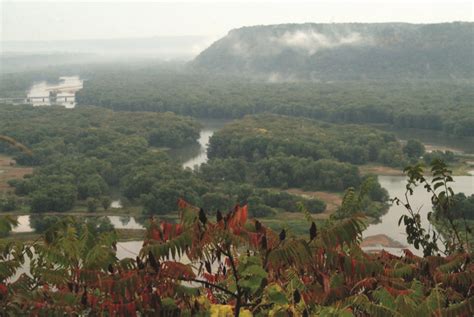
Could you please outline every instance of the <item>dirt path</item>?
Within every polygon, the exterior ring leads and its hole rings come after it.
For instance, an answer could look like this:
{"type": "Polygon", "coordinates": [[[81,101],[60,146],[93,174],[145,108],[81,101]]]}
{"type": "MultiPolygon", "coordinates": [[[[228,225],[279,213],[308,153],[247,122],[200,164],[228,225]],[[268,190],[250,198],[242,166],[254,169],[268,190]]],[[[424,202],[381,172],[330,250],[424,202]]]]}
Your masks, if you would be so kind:
{"type": "Polygon", "coordinates": [[[11,188],[7,182],[12,179],[19,179],[23,178],[26,174],[30,174],[33,172],[33,168],[29,167],[21,167],[15,166],[14,160],[10,157],[0,155],[0,193],[2,193],[11,190],[11,188]]]}

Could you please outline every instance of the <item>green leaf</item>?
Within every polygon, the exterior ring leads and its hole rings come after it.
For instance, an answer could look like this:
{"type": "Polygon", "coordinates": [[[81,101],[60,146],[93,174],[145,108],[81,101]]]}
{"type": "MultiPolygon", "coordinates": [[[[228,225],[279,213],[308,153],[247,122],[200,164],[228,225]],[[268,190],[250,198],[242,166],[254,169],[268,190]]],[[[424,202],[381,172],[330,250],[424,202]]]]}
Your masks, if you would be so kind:
{"type": "Polygon", "coordinates": [[[274,284],[267,287],[266,290],[269,302],[274,304],[277,305],[284,305],[289,303],[288,300],[285,295],[283,289],[279,286],[274,284]]]}
{"type": "Polygon", "coordinates": [[[251,276],[255,278],[257,277],[262,278],[262,279],[267,277],[267,272],[261,267],[257,265],[249,265],[242,273],[242,275],[249,276],[251,276]]]}

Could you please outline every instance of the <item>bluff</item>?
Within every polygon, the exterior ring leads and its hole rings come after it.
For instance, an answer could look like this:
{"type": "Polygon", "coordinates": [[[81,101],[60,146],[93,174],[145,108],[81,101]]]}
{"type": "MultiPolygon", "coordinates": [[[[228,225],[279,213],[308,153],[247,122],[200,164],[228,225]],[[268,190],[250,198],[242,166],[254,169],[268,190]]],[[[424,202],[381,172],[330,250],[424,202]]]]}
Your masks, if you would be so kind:
{"type": "Polygon", "coordinates": [[[321,81],[366,79],[370,80],[427,79],[474,79],[474,23],[461,22],[429,24],[387,23],[287,24],[244,27],[232,30],[224,37],[215,42],[193,60],[192,67],[212,73],[221,73],[243,75],[270,81],[289,81],[308,80],[321,81]]]}

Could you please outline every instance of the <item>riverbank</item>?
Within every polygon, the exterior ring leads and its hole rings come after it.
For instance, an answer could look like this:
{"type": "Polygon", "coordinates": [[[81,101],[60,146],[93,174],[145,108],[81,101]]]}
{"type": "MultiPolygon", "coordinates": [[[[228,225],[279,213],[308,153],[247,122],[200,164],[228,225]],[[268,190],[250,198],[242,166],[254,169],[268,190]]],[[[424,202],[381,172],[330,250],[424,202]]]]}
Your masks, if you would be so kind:
{"type": "Polygon", "coordinates": [[[446,134],[445,132],[426,129],[406,128],[396,128],[392,126],[383,124],[370,124],[368,125],[394,134],[402,142],[409,139],[416,139],[423,143],[427,152],[436,150],[443,151],[447,150],[457,154],[465,153],[468,154],[474,154],[474,137],[463,137],[446,134]]]}
{"type": "Polygon", "coordinates": [[[107,210],[91,212],[86,211],[82,210],[74,210],[66,212],[50,212],[36,213],[28,212],[20,210],[19,211],[3,212],[0,215],[11,216],[27,216],[31,215],[54,216],[70,216],[83,217],[106,216],[141,216],[143,215],[141,207],[130,207],[128,208],[116,208],[118,209],[110,208],[107,210]]]}
{"type": "MultiPolygon", "coordinates": [[[[358,166],[359,170],[362,175],[373,174],[380,176],[405,176],[405,173],[403,172],[403,168],[397,168],[386,166],[374,164],[367,164],[358,166]]],[[[452,163],[448,164],[448,168],[452,170],[452,176],[470,176],[474,169],[474,162],[471,162],[468,157],[467,159],[463,156],[459,158],[460,162],[452,163]]],[[[429,169],[428,168],[425,172],[425,176],[431,176],[429,169]]]]}
{"type": "Polygon", "coordinates": [[[407,246],[400,242],[395,240],[384,234],[379,234],[370,236],[364,238],[360,245],[363,248],[371,248],[378,247],[382,249],[383,248],[404,248],[407,246]]]}
{"type": "MultiPolygon", "coordinates": [[[[146,230],[144,229],[127,229],[121,228],[119,229],[115,229],[117,236],[119,242],[130,241],[136,241],[143,240],[145,236],[146,230]]],[[[42,233],[32,232],[11,232],[8,236],[1,238],[4,240],[16,241],[31,242],[37,240],[41,237],[42,233]]]]}

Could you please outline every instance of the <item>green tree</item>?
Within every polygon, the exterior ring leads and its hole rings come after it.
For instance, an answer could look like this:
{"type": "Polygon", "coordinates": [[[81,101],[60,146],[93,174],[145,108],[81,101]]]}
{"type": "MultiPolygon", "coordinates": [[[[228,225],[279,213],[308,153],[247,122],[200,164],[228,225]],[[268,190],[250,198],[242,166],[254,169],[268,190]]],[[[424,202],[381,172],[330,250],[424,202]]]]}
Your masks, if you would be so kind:
{"type": "Polygon", "coordinates": [[[31,197],[31,212],[41,212],[54,211],[63,212],[72,209],[75,203],[77,195],[77,191],[75,187],[71,185],[54,184],[50,184],[50,185],[34,192],[31,197]]]}
{"type": "Polygon", "coordinates": [[[12,194],[8,194],[1,197],[0,198],[0,210],[3,211],[11,211],[15,210],[18,206],[18,202],[16,197],[12,194]]]}
{"type": "Polygon", "coordinates": [[[425,152],[425,148],[423,144],[419,141],[417,140],[411,139],[407,141],[407,142],[403,148],[403,151],[409,158],[414,159],[420,158],[425,152]]]}
{"type": "Polygon", "coordinates": [[[98,207],[98,202],[96,198],[89,197],[86,201],[87,208],[89,212],[96,212],[98,207]]]}
{"type": "Polygon", "coordinates": [[[111,200],[109,196],[103,196],[102,198],[101,196],[100,202],[104,210],[108,210],[108,209],[111,205],[111,200]]]}

